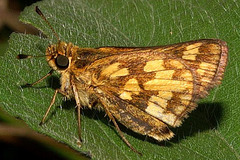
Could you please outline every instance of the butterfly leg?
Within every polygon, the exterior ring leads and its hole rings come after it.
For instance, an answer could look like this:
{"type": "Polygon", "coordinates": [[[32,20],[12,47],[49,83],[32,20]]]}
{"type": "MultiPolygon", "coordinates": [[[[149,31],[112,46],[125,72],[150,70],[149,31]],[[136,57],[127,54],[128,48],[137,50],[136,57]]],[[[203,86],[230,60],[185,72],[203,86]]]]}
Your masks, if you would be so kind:
{"type": "Polygon", "coordinates": [[[108,107],[104,104],[106,103],[101,102],[106,113],[110,119],[113,123],[116,128],[117,131],[122,139],[129,147],[129,148],[140,155],[142,155],[142,153],[136,150],[130,143],[126,138],[123,133],[120,129],[115,119],[108,109],[108,107]]]}
{"type": "Polygon", "coordinates": [[[48,115],[51,108],[55,102],[57,93],[62,93],[60,94],[67,95],[59,89],[56,89],[53,96],[50,104],[46,112],[45,113],[45,114],[40,123],[40,125],[44,124],[47,116],[48,115]]]}
{"type": "Polygon", "coordinates": [[[52,68],[52,70],[48,72],[45,76],[42,77],[38,80],[33,83],[29,84],[28,83],[24,86],[28,87],[31,87],[39,83],[48,77],[51,76],[54,70],[52,68]]]}
{"type": "Polygon", "coordinates": [[[59,91],[59,89],[56,89],[53,96],[50,104],[46,112],[45,113],[45,114],[40,123],[41,126],[43,123],[44,123],[47,116],[51,108],[55,102],[56,96],[59,91]]]}
{"type": "Polygon", "coordinates": [[[80,99],[78,93],[78,91],[76,85],[74,85],[74,82],[72,86],[73,86],[73,91],[75,99],[77,106],[77,115],[78,119],[77,117],[78,125],[78,134],[80,142],[79,144],[80,146],[82,141],[81,138],[81,119],[80,121],[81,115],[81,106],[80,99]]]}

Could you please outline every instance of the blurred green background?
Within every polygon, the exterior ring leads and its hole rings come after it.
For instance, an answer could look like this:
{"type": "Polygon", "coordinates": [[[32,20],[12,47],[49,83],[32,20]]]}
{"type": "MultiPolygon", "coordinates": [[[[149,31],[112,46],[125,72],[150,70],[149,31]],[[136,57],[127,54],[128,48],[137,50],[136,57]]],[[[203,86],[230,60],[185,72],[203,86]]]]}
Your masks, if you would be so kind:
{"type": "Polygon", "coordinates": [[[1,0],[0,3],[0,55],[3,55],[6,51],[8,44],[8,40],[11,33],[14,32],[26,33],[33,34],[37,34],[37,30],[30,26],[22,23],[23,22],[19,22],[19,17],[20,13],[25,7],[30,5],[35,2],[37,2],[37,0],[1,0]]]}

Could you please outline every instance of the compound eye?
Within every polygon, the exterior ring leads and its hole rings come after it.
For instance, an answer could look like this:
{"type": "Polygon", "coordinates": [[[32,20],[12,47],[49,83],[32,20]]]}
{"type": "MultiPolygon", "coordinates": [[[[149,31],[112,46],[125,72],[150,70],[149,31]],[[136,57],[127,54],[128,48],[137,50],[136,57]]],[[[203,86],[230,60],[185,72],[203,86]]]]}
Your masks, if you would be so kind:
{"type": "Polygon", "coordinates": [[[66,69],[68,67],[69,63],[69,61],[67,57],[62,55],[61,55],[57,56],[57,58],[55,60],[55,62],[58,68],[59,67],[61,69],[66,69]]]}

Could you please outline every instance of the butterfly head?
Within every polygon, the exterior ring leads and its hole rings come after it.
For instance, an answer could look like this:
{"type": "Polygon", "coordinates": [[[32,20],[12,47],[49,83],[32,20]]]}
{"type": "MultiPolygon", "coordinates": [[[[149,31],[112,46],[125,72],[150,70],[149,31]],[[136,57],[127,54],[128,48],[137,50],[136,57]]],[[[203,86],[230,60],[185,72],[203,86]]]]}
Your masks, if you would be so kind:
{"type": "Polygon", "coordinates": [[[67,69],[70,65],[72,55],[72,51],[73,47],[74,47],[72,43],[68,43],[61,41],[59,41],[58,44],[50,45],[51,46],[47,47],[46,54],[46,59],[49,65],[55,70],[62,71],[67,69]]]}

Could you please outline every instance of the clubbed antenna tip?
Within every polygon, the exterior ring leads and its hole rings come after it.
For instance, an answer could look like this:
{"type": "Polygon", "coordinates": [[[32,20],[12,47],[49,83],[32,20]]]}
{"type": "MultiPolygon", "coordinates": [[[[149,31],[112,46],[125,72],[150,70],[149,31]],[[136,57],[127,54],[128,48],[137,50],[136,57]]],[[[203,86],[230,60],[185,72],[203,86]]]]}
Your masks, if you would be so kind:
{"type": "Polygon", "coordinates": [[[19,54],[18,56],[17,54],[17,59],[22,59],[31,58],[33,56],[23,54],[19,54]]]}

